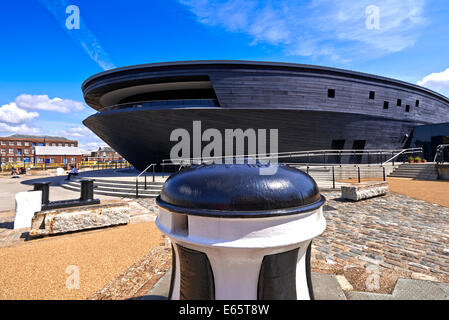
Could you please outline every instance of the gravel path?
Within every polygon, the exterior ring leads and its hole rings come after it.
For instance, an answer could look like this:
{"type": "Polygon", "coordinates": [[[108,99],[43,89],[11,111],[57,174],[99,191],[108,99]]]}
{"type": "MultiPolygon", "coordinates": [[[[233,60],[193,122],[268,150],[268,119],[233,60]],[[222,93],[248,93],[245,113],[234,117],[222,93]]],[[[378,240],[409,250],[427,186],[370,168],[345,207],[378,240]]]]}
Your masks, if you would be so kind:
{"type": "Polygon", "coordinates": [[[165,246],[165,240],[153,222],[143,222],[129,225],[34,240],[9,247],[0,248],[0,299],[87,299],[125,272],[137,261],[162,244],[165,246]],[[79,289],[76,288],[76,270],[79,270],[79,289]]]}

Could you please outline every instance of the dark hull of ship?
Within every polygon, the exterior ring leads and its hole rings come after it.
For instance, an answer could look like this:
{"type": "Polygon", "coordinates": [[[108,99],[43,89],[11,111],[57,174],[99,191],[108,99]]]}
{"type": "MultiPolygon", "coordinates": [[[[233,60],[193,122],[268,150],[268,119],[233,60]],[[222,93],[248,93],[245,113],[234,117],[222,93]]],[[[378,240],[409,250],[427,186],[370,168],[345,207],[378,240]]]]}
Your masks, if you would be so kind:
{"type": "MultiPolygon", "coordinates": [[[[292,151],[330,149],[334,147],[335,141],[339,141],[339,148],[351,149],[362,141],[365,149],[392,149],[403,148],[405,137],[414,126],[421,124],[416,122],[393,120],[386,118],[366,115],[337,112],[269,109],[203,108],[158,109],[146,108],[130,108],[96,113],[83,121],[85,125],[138,169],[142,170],[152,163],[160,164],[162,160],[170,158],[170,151],[177,141],[170,141],[170,136],[173,130],[180,128],[186,129],[193,138],[192,126],[194,121],[201,121],[201,129],[215,128],[221,132],[223,138],[225,129],[266,129],[268,138],[270,129],[278,129],[278,152],[288,152],[292,151]]],[[[295,161],[300,162],[310,162],[336,161],[335,157],[322,158],[280,159],[281,162],[295,161]]],[[[355,157],[347,157],[347,159],[337,159],[344,162],[361,161],[355,157]]],[[[266,138],[267,151],[269,151],[270,140],[266,138]]],[[[210,142],[202,142],[203,147],[210,142]]]]}

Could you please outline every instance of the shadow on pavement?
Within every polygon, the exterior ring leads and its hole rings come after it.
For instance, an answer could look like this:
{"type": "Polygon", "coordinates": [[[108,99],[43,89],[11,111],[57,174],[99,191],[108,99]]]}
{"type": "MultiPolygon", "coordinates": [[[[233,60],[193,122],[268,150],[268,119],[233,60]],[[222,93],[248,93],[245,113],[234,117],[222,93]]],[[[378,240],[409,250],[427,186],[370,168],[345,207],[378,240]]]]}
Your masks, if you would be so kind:
{"type": "Polygon", "coordinates": [[[21,184],[28,185],[33,185],[34,183],[51,182],[50,186],[58,186],[60,181],[66,177],[67,176],[63,175],[65,176],[44,177],[37,178],[31,179],[29,179],[21,181],[21,184]]]}
{"type": "Polygon", "coordinates": [[[135,297],[127,300],[167,300],[169,299],[165,296],[159,295],[143,295],[145,296],[135,297]]]}

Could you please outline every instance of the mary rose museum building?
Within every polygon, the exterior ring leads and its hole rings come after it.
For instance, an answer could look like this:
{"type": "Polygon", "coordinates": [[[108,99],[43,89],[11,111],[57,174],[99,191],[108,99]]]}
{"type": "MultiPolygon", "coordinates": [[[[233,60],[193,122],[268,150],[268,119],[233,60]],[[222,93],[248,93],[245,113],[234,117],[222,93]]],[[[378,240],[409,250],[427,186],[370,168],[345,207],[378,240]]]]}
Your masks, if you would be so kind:
{"type": "MultiPolygon", "coordinates": [[[[428,147],[449,138],[449,126],[442,126],[443,130],[432,130],[426,127],[449,122],[449,99],[433,91],[410,83],[374,75],[326,67],[286,63],[238,61],[187,61],[148,64],[114,69],[92,76],[83,83],[82,88],[86,103],[98,112],[84,120],[84,124],[138,169],[143,171],[149,163],[159,163],[164,159],[169,159],[171,150],[177,142],[173,138],[173,132],[178,129],[185,130],[195,137],[195,130],[200,130],[201,147],[206,146],[211,139],[201,134],[213,129],[225,136],[228,129],[254,130],[268,139],[276,128],[277,152],[329,149],[336,150],[399,149],[407,147],[428,147]],[[413,139],[413,131],[417,129],[423,139],[413,139]],[[430,132],[437,132],[437,136],[432,136],[430,132]]],[[[191,156],[195,156],[195,147],[192,141],[191,156]]],[[[244,152],[250,154],[251,145],[244,152]]],[[[433,156],[430,149],[428,156],[433,156]]]]}

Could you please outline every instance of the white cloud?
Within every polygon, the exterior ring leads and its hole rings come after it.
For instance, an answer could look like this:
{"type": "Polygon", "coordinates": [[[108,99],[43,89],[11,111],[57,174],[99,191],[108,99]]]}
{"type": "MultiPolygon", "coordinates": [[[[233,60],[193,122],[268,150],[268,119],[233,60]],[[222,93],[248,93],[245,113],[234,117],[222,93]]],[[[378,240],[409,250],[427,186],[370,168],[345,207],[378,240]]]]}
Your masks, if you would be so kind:
{"type": "Polygon", "coordinates": [[[79,126],[70,126],[68,125],[66,129],[61,130],[53,132],[49,135],[53,135],[62,136],[73,140],[77,140],[80,148],[86,150],[91,150],[89,151],[97,150],[99,147],[108,146],[89,129],[87,127],[79,126]]]}
{"type": "Polygon", "coordinates": [[[81,149],[90,151],[94,151],[98,150],[99,147],[103,147],[108,146],[107,144],[101,141],[97,142],[93,142],[83,143],[79,143],[79,145],[81,149]]]}
{"type": "Polygon", "coordinates": [[[13,125],[5,123],[0,122],[0,132],[9,133],[28,134],[37,134],[41,132],[38,128],[30,127],[29,126],[25,124],[13,125]]]}
{"type": "Polygon", "coordinates": [[[16,103],[12,102],[11,103],[0,106],[0,123],[5,122],[9,124],[19,124],[29,122],[40,115],[36,112],[28,112],[18,107],[16,103]]]}
{"type": "Polygon", "coordinates": [[[73,138],[77,138],[84,137],[94,136],[94,134],[88,128],[84,127],[78,127],[80,126],[76,127],[72,127],[58,132],[58,135],[68,136],[73,138]]]}
{"type": "Polygon", "coordinates": [[[261,2],[253,0],[244,1],[232,0],[223,1],[217,0],[179,0],[179,2],[187,6],[200,23],[211,26],[223,27],[226,31],[248,34],[252,39],[252,44],[261,42],[282,47],[287,54],[305,56],[326,56],[332,59],[347,60],[349,56],[360,56],[361,53],[365,54],[377,55],[400,51],[408,47],[413,46],[419,34],[417,28],[425,22],[423,15],[425,0],[404,0],[400,1],[384,0],[375,1],[369,0],[342,0],[338,1],[330,0],[316,0],[302,1],[290,0],[261,2]],[[380,18],[380,29],[368,29],[366,25],[367,15],[366,8],[374,4],[379,8],[380,18]]]}
{"type": "Polygon", "coordinates": [[[56,97],[52,99],[49,98],[48,95],[35,95],[23,94],[15,98],[16,105],[20,108],[30,110],[39,110],[52,111],[64,113],[67,113],[71,111],[83,111],[84,107],[83,103],[76,101],[67,99],[63,99],[56,97]]]}
{"type": "Polygon", "coordinates": [[[422,79],[423,80],[418,81],[418,85],[423,86],[436,91],[440,91],[440,92],[449,96],[449,68],[447,68],[447,69],[441,72],[437,73],[433,73],[426,76],[422,79]]]}

